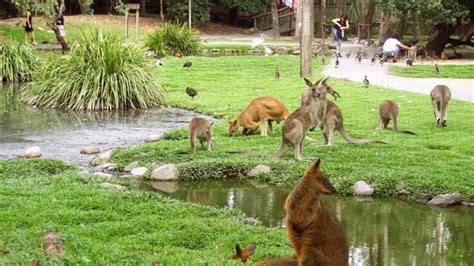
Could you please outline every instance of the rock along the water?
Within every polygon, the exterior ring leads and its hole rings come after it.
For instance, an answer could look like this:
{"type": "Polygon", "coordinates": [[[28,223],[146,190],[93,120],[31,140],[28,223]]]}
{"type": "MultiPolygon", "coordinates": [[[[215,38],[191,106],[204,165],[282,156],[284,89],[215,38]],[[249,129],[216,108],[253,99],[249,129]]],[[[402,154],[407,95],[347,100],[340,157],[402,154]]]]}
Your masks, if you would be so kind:
{"type": "Polygon", "coordinates": [[[439,195],[436,196],[427,203],[430,206],[440,206],[440,207],[453,205],[461,203],[462,199],[460,193],[451,193],[447,194],[443,194],[439,195]]]}
{"type": "Polygon", "coordinates": [[[83,154],[96,154],[100,152],[100,149],[98,147],[92,146],[85,146],[80,149],[80,153],[83,154]]]}
{"type": "Polygon", "coordinates": [[[42,154],[41,149],[37,146],[31,146],[33,147],[29,147],[23,154],[22,157],[29,158],[40,157],[42,154]]]}
{"type": "Polygon", "coordinates": [[[369,196],[373,194],[374,193],[374,189],[368,185],[365,181],[358,181],[354,184],[354,188],[356,195],[361,196],[369,196]]]}
{"type": "Polygon", "coordinates": [[[151,177],[155,180],[161,180],[168,181],[177,180],[179,177],[179,173],[177,167],[173,164],[168,164],[161,166],[153,170],[151,177]]]}
{"type": "Polygon", "coordinates": [[[259,165],[258,165],[247,173],[247,176],[252,177],[254,177],[260,174],[268,174],[272,172],[271,168],[270,167],[266,165],[261,164],[259,165]]]}

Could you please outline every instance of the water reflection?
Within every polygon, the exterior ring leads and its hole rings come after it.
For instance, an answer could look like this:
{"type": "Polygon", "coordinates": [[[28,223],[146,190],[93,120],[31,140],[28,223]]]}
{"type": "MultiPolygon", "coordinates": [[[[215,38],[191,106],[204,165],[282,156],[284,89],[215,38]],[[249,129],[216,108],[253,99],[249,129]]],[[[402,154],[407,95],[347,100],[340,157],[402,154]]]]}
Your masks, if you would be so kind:
{"type": "MultiPolygon", "coordinates": [[[[474,211],[466,207],[461,207],[446,209],[434,209],[421,205],[385,199],[362,200],[352,197],[337,197],[332,196],[324,198],[328,205],[341,221],[345,229],[350,247],[350,264],[355,265],[472,265],[474,261],[474,242],[472,238],[474,234],[474,211]]],[[[253,185],[236,181],[223,184],[216,183],[200,184],[176,184],[172,192],[165,191],[165,194],[177,199],[220,207],[237,208],[243,211],[247,216],[256,217],[266,226],[283,227],[283,207],[290,190],[283,188],[253,185]]],[[[163,191],[160,187],[143,184],[144,189],[163,191]]]]}

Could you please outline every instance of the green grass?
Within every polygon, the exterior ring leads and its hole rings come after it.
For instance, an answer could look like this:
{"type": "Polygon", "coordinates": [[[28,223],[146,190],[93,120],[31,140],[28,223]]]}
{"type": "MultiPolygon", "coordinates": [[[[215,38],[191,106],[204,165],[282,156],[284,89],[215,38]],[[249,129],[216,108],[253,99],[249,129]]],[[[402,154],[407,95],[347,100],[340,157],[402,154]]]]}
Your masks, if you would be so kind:
{"type": "Polygon", "coordinates": [[[59,161],[47,160],[17,160],[0,162],[0,249],[6,248],[10,251],[8,255],[0,254],[0,264],[20,263],[29,264],[36,262],[47,266],[51,263],[42,249],[41,234],[47,230],[53,230],[59,233],[65,246],[65,255],[57,259],[59,264],[91,264],[178,265],[202,264],[215,265],[240,265],[240,262],[228,260],[236,243],[246,244],[256,241],[259,246],[254,255],[254,260],[292,255],[292,250],[284,230],[244,225],[242,213],[236,210],[219,209],[172,200],[157,193],[138,190],[136,183],[120,179],[102,180],[89,175],[82,175],[72,168],[59,161]],[[99,186],[103,182],[112,182],[127,186],[131,190],[124,192],[104,189],[99,186]]]}
{"type": "Polygon", "coordinates": [[[0,44],[0,78],[5,81],[14,82],[20,82],[29,81],[33,75],[35,69],[39,63],[37,59],[36,54],[34,50],[28,47],[21,47],[16,45],[10,44],[0,44]]]}
{"type": "Polygon", "coordinates": [[[156,52],[161,56],[169,55],[173,56],[178,54],[186,56],[192,55],[196,55],[200,52],[201,46],[201,42],[195,30],[189,28],[186,24],[164,23],[153,32],[148,35],[145,41],[145,46],[156,52]]]}
{"type": "MultiPolygon", "coordinates": [[[[364,180],[373,184],[377,195],[393,196],[405,192],[411,197],[457,191],[463,194],[474,194],[474,184],[471,179],[474,171],[473,124],[465,121],[474,121],[474,104],[455,100],[450,103],[448,128],[435,128],[430,100],[427,96],[373,86],[366,88],[363,84],[330,79],[328,83],[343,96],[336,102],[343,112],[346,130],[353,136],[361,138],[374,138],[390,144],[384,145],[349,145],[337,134],[335,147],[317,147],[306,140],[303,152],[303,156],[323,158],[325,162],[324,168],[342,195],[353,193],[352,187],[355,181],[364,180]],[[401,104],[398,128],[415,131],[419,135],[413,136],[396,133],[390,130],[377,130],[377,110],[379,103],[389,98],[401,104]]],[[[164,83],[167,88],[167,104],[219,117],[235,118],[252,99],[261,96],[273,96],[283,101],[291,112],[298,107],[300,92],[307,88],[299,76],[298,57],[286,56],[259,57],[251,56],[208,58],[195,57],[181,58],[165,58],[165,67],[157,69],[158,74],[164,77],[164,83]],[[200,94],[193,100],[183,92],[188,85],[195,88],[200,94]],[[274,68],[279,66],[282,79],[274,80],[274,68]],[[182,69],[182,63],[191,60],[194,66],[189,69],[182,69]]],[[[186,137],[186,128],[170,134],[177,140],[142,145],[118,151],[113,159],[122,167],[136,159],[145,165],[173,162],[181,169],[183,180],[222,179],[227,175],[241,175],[250,168],[261,163],[272,165],[275,170],[270,176],[262,177],[262,181],[294,185],[310,162],[295,162],[292,150],[280,159],[272,159],[271,155],[279,149],[281,141],[281,125],[277,126],[275,136],[264,138],[258,135],[227,137],[227,123],[221,122],[214,125],[215,149],[211,154],[200,149],[196,155],[191,155],[188,140],[182,139],[186,137]]],[[[314,64],[315,74],[313,81],[320,77],[321,64],[317,59],[314,64]]],[[[320,132],[314,132],[309,136],[321,142],[320,132]]]]}
{"type": "Polygon", "coordinates": [[[389,70],[391,74],[404,77],[417,78],[447,78],[470,79],[474,79],[474,65],[438,65],[441,73],[437,74],[435,71],[435,65],[415,65],[412,67],[405,67],[391,66],[389,70]]]}

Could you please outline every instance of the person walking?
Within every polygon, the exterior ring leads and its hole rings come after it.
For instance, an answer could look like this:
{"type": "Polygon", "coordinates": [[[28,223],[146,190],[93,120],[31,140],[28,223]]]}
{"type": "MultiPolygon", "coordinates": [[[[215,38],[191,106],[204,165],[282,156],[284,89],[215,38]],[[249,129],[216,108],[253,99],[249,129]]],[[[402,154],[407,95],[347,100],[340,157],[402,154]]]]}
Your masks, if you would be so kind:
{"type": "Polygon", "coordinates": [[[342,39],[344,36],[344,30],[349,28],[349,24],[347,15],[342,11],[341,11],[338,18],[333,19],[332,21],[334,24],[332,28],[332,32],[334,39],[336,43],[336,52],[338,57],[343,57],[340,53],[340,49],[342,41],[342,39]]]}
{"type": "Polygon", "coordinates": [[[29,36],[31,33],[31,38],[34,45],[37,45],[37,43],[35,39],[35,33],[33,28],[32,19],[32,13],[30,9],[28,9],[26,14],[25,25],[25,45],[26,45],[30,44],[28,42],[29,36]]]}

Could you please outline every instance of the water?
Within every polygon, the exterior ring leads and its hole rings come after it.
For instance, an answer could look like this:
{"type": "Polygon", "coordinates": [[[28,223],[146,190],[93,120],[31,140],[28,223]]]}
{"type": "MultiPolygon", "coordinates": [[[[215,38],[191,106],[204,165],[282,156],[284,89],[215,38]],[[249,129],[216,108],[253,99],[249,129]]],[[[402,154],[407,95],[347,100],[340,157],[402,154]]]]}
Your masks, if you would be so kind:
{"type": "MultiPolygon", "coordinates": [[[[422,205],[387,199],[380,199],[328,196],[323,199],[341,221],[345,230],[350,247],[350,265],[474,265],[474,212],[472,208],[460,206],[446,209],[432,208],[422,205]]],[[[188,183],[154,182],[141,184],[144,189],[158,191],[176,199],[218,207],[237,208],[241,210],[248,216],[258,218],[264,226],[279,227],[284,227],[283,219],[284,217],[283,206],[290,189],[233,181],[225,183],[188,183]]]]}
{"type": "Polygon", "coordinates": [[[168,130],[187,125],[191,118],[197,114],[189,111],[172,108],[157,108],[146,110],[98,111],[78,111],[47,109],[36,108],[23,105],[19,99],[19,89],[11,86],[0,88],[0,160],[18,158],[29,146],[39,146],[43,153],[43,158],[55,158],[78,165],[85,166],[95,155],[80,155],[80,147],[92,145],[98,147],[103,151],[118,147],[126,147],[145,142],[144,139],[151,134],[157,134],[161,135],[168,130]]]}

